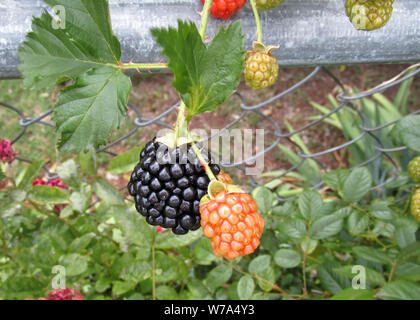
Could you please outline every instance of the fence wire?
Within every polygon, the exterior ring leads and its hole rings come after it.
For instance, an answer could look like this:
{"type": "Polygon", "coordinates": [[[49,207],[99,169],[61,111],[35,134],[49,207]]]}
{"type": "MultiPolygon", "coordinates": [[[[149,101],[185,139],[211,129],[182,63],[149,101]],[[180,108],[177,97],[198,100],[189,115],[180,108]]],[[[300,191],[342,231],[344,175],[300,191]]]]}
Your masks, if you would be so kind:
{"type": "MultiPolygon", "coordinates": [[[[296,171],[307,161],[311,158],[323,172],[328,171],[326,165],[317,158],[348,147],[368,137],[373,139],[375,146],[375,153],[370,159],[358,164],[351,169],[367,165],[381,158],[385,159],[392,164],[393,172],[390,178],[372,187],[372,190],[378,190],[395,181],[399,175],[399,169],[393,158],[393,153],[406,150],[405,145],[393,148],[386,148],[383,143],[384,135],[380,135],[382,130],[397,123],[401,118],[377,127],[370,127],[366,115],[356,107],[355,102],[384,91],[420,74],[420,64],[415,64],[405,70],[399,75],[369,90],[354,95],[350,94],[343,83],[328,69],[320,66],[316,67],[302,80],[275,96],[261,103],[254,105],[250,105],[245,97],[239,92],[234,93],[240,100],[241,113],[236,119],[220,130],[220,134],[234,126],[254,113],[271,124],[275,140],[261,151],[239,162],[221,162],[220,165],[225,168],[230,168],[234,167],[244,171],[246,164],[252,163],[286,141],[297,148],[300,161],[277,176],[271,177],[269,181],[257,181],[256,177],[250,175],[251,189],[269,182],[286,176],[290,173],[296,171]],[[291,132],[283,132],[281,124],[271,117],[264,114],[263,109],[299,89],[317,76],[321,71],[330,77],[341,88],[341,92],[337,97],[339,104],[337,108],[317,119],[291,132]],[[359,127],[361,131],[360,136],[344,143],[316,153],[305,153],[301,146],[292,140],[293,136],[301,133],[317,125],[331,117],[344,108],[348,108],[354,111],[362,123],[359,127]]],[[[110,149],[136,133],[139,129],[154,125],[164,128],[172,128],[172,125],[162,120],[177,110],[179,102],[161,113],[150,119],[143,116],[141,111],[132,104],[128,104],[128,108],[132,110],[137,117],[133,120],[135,127],[131,131],[105,146],[96,150],[97,153],[104,152],[112,156],[117,156],[110,149]]],[[[54,128],[55,124],[43,120],[53,113],[52,109],[35,118],[26,117],[22,110],[1,101],[0,106],[18,114],[20,118],[19,124],[22,128],[19,134],[12,140],[12,144],[16,143],[26,134],[29,127],[37,125],[48,126],[54,128]]],[[[43,166],[46,173],[46,179],[51,180],[57,178],[57,174],[49,170],[47,166],[43,166]]],[[[321,181],[310,187],[314,189],[320,189],[325,183],[321,181]]],[[[277,195],[278,201],[282,202],[291,198],[277,195]]],[[[15,159],[31,164],[31,160],[20,157],[15,159]]],[[[411,114],[420,114],[419,109],[411,114]]]]}

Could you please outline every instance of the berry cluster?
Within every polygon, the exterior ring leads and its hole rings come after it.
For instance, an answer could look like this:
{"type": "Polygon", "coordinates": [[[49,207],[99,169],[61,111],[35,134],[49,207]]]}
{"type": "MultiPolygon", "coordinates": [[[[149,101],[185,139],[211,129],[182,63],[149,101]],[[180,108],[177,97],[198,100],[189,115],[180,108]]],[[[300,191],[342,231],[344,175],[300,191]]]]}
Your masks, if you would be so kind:
{"type": "MultiPolygon", "coordinates": [[[[212,6],[211,7],[210,12],[213,17],[225,20],[228,19],[238,12],[245,4],[246,0],[213,0],[212,6]]],[[[202,2],[204,5],[205,0],[201,0],[201,4],[202,2]]]]}
{"type": "Polygon", "coordinates": [[[15,159],[16,157],[19,153],[14,152],[11,142],[12,141],[1,139],[0,140],[0,160],[5,163],[12,163],[15,159]]]}
{"type": "Polygon", "coordinates": [[[368,31],[380,28],[384,26],[390,19],[393,11],[393,4],[394,0],[346,0],[346,12],[351,21],[356,28],[362,30],[368,30],[368,31]]]}
{"type": "MultiPolygon", "coordinates": [[[[45,185],[53,187],[56,187],[64,189],[68,189],[68,187],[61,179],[57,178],[49,181],[47,181],[43,179],[35,179],[32,184],[34,186],[45,185]]],[[[54,207],[54,212],[58,214],[60,214],[61,210],[62,210],[68,205],[64,204],[55,204],[54,207]]]]}
{"type": "Polygon", "coordinates": [[[230,193],[223,191],[215,196],[212,200],[202,203],[200,207],[202,228],[205,236],[211,240],[213,251],[217,256],[224,257],[231,260],[237,257],[251,254],[260,245],[260,238],[264,228],[264,221],[257,211],[257,205],[249,194],[243,193],[230,193]]]}
{"type": "MultiPolygon", "coordinates": [[[[185,234],[190,230],[197,230],[200,226],[200,216],[199,207],[201,198],[207,194],[209,179],[205,172],[203,164],[198,160],[190,145],[169,150],[167,146],[154,139],[147,144],[140,154],[140,161],[132,173],[128,188],[129,194],[134,197],[136,210],[144,216],[149,224],[166,228],[171,228],[173,233],[180,235],[185,234]]],[[[218,175],[220,171],[219,166],[209,161],[209,165],[214,175],[218,175]]]]}

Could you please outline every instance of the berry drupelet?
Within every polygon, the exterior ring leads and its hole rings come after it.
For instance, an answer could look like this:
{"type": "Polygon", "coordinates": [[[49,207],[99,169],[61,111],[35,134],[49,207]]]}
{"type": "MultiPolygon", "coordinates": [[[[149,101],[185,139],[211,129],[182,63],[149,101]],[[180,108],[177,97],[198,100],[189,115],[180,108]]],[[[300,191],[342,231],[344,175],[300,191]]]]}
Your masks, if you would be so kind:
{"type": "MultiPolygon", "coordinates": [[[[200,214],[199,210],[201,198],[207,194],[207,188],[210,181],[205,171],[204,166],[197,158],[190,145],[170,149],[163,143],[157,142],[156,138],[146,144],[140,155],[140,161],[132,173],[128,188],[129,194],[134,197],[136,210],[144,216],[150,225],[171,229],[177,235],[185,234],[190,230],[196,230],[200,228],[200,214]]],[[[214,175],[219,174],[220,170],[219,166],[209,161],[209,165],[214,175]]]]}

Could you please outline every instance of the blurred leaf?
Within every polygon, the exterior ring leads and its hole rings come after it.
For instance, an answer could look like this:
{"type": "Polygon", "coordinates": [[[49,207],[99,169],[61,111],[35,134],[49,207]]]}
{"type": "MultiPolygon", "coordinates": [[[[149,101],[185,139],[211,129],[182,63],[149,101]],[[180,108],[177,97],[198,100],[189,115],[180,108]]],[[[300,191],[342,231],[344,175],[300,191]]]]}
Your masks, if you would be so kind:
{"type": "Polygon", "coordinates": [[[393,262],[392,258],[390,257],[385,253],[374,248],[362,246],[357,246],[352,248],[352,250],[357,256],[367,260],[386,264],[392,264],[393,262]]]}
{"type": "Polygon", "coordinates": [[[96,177],[97,171],[96,153],[94,149],[90,149],[89,151],[79,153],[78,158],[78,163],[80,166],[81,170],[82,170],[92,177],[96,177]]]}
{"type": "Polygon", "coordinates": [[[81,255],[76,253],[72,253],[60,257],[59,261],[65,268],[66,272],[66,276],[71,277],[79,275],[85,272],[88,268],[88,262],[90,261],[90,257],[89,256],[81,255]]]}
{"type": "Polygon", "coordinates": [[[394,236],[397,243],[399,247],[403,249],[416,242],[416,230],[413,230],[412,226],[407,226],[405,227],[398,227],[395,232],[394,236]]]}
{"type": "Polygon", "coordinates": [[[415,263],[409,262],[405,262],[400,264],[399,264],[395,270],[395,276],[397,279],[401,279],[411,281],[420,281],[420,265],[415,263]]]}
{"type": "Polygon", "coordinates": [[[73,188],[78,189],[79,189],[81,180],[77,171],[77,166],[74,160],[68,160],[57,167],[57,173],[61,180],[73,188]]]}
{"type": "Polygon", "coordinates": [[[299,265],[301,260],[301,256],[300,255],[297,251],[289,249],[280,249],[275,253],[274,258],[275,263],[281,267],[286,268],[293,268],[299,265]]]}
{"type": "Polygon", "coordinates": [[[268,267],[261,272],[258,272],[259,279],[258,280],[258,285],[262,290],[266,292],[271,292],[269,291],[273,290],[273,285],[275,284],[276,280],[276,274],[273,268],[272,267],[268,267]]]}
{"type": "Polygon", "coordinates": [[[89,208],[90,205],[92,200],[92,189],[91,185],[83,183],[82,183],[80,188],[80,192],[73,191],[70,197],[70,200],[72,208],[80,213],[82,213],[89,208]]]}
{"type": "Polygon", "coordinates": [[[140,146],[132,149],[122,154],[120,154],[113,158],[110,162],[108,167],[108,171],[112,174],[116,175],[131,171],[132,171],[139,161],[139,156],[140,152],[143,148],[143,144],[140,146]]]}
{"type": "Polygon", "coordinates": [[[165,285],[161,285],[156,288],[156,295],[157,299],[162,300],[176,300],[178,299],[178,295],[175,289],[165,285]]]}
{"type": "MultiPolygon", "coordinates": [[[[366,282],[373,285],[381,285],[385,283],[385,279],[383,275],[380,273],[372,269],[365,266],[361,266],[365,269],[366,273],[366,282]]],[[[360,273],[358,272],[353,273],[353,265],[346,265],[348,266],[344,266],[337,268],[333,269],[334,272],[338,274],[346,277],[352,279],[357,275],[360,273]]]]}
{"type": "Polygon", "coordinates": [[[242,276],[239,281],[238,284],[237,289],[237,293],[238,295],[241,300],[249,300],[254,292],[255,286],[254,280],[251,277],[247,276],[242,276]]]}
{"type": "Polygon", "coordinates": [[[128,208],[124,206],[113,206],[110,210],[110,215],[114,218],[117,225],[123,232],[125,237],[130,241],[135,244],[141,246],[150,246],[152,235],[153,230],[146,222],[144,218],[134,210],[132,208],[128,208]]]}
{"type": "Polygon", "coordinates": [[[115,296],[119,296],[135,288],[136,284],[136,282],[130,281],[113,281],[112,284],[112,295],[115,296]]]}
{"type": "Polygon", "coordinates": [[[344,183],[343,190],[343,195],[345,200],[349,202],[356,202],[360,200],[369,192],[372,185],[372,178],[370,173],[367,168],[363,167],[359,168],[353,170],[348,177],[344,183]]]}
{"type": "Polygon", "coordinates": [[[369,222],[369,217],[365,214],[358,211],[353,211],[351,215],[349,216],[348,221],[348,231],[352,234],[360,234],[364,232],[368,226],[370,221],[369,222]]]}
{"type": "Polygon", "coordinates": [[[196,299],[208,300],[211,298],[210,294],[208,290],[201,281],[195,278],[188,279],[187,286],[189,290],[193,295],[196,299]]]}
{"type": "Polygon", "coordinates": [[[199,230],[195,231],[191,231],[184,235],[180,236],[176,235],[171,232],[158,233],[156,237],[155,247],[158,249],[166,249],[184,247],[194,242],[202,237],[202,232],[200,228],[199,230]]]}
{"type": "Polygon", "coordinates": [[[347,278],[337,274],[333,270],[340,267],[340,264],[335,262],[327,262],[317,267],[318,277],[322,284],[324,288],[333,294],[337,294],[346,288],[350,287],[351,283],[347,278]]]}
{"type": "Polygon", "coordinates": [[[176,280],[178,281],[182,281],[183,277],[188,274],[187,267],[184,261],[172,255],[164,253],[160,251],[157,251],[155,257],[156,265],[155,269],[156,277],[156,282],[167,282],[176,280]]]}
{"type": "Polygon", "coordinates": [[[313,253],[317,247],[318,243],[318,240],[311,239],[308,237],[304,239],[303,239],[300,244],[302,251],[309,255],[313,253]]]}
{"type": "Polygon", "coordinates": [[[207,275],[205,280],[208,287],[214,290],[226,283],[228,282],[232,275],[232,270],[230,266],[224,264],[220,264],[209,272],[207,275]]]}
{"type": "Polygon", "coordinates": [[[209,265],[217,259],[212,250],[212,247],[208,238],[203,238],[198,241],[198,242],[194,247],[194,254],[195,262],[202,265],[209,265]]]}
{"type": "Polygon", "coordinates": [[[386,284],[377,294],[378,297],[387,300],[420,300],[420,285],[410,282],[403,280],[399,280],[386,284]]]}
{"type": "Polygon", "coordinates": [[[27,168],[22,178],[18,184],[18,188],[20,189],[24,189],[31,185],[34,179],[39,173],[46,161],[42,160],[36,160],[31,163],[27,168]]]}
{"type": "Polygon", "coordinates": [[[374,296],[376,291],[372,290],[364,289],[359,289],[347,288],[336,294],[332,297],[331,296],[331,300],[376,300],[374,296]]]}
{"type": "Polygon", "coordinates": [[[126,281],[137,283],[147,279],[151,277],[152,273],[152,269],[151,265],[147,262],[143,261],[136,261],[124,267],[120,275],[120,278],[126,281]]]}
{"type": "Polygon", "coordinates": [[[29,199],[34,202],[40,204],[59,204],[68,203],[68,193],[63,189],[57,187],[53,187],[49,186],[40,185],[38,186],[33,186],[29,194],[29,199]]]}
{"type": "Polygon", "coordinates": [[[105,203],[109,205],[123,205],[124,201],[121,196],[119,191],[111,184],[106,180],[102,178],[97,178],[99,179],[95,182],[94,187],[96,193],[99,198],[105,203]]]}
{"type": "Polygon", "coordinates": [[[325,216],[315,221],[311,227],[310,230],[311,237],[315,239],[322,239],[327,238],[336,234],[342,230],[343,226],[343,219],[342,215],[338,214],[333,214],[331,215],[325,216]]]}
{"type": "Polygon", "coordinates": [[[420,115],[412,115],[403,118],[397,125],[396,131],[398,131],[405,146],[415,151],[420,152],[420,115]]]}
{"type": "Polygon", "coordinates": [[[420,256],[420,241],[414,242],[416,243],[411,244],[400,251],[397,257],[398,261],[404,261],[409,259],[413,257],[417,257],[420,256]]]}
{"type": "Polygon", "coordinates": [[[279,230],[283,233],[290,238],[294,240],[299,240],[303,239],[306,234],[306,226],[304,222],[300,219],[297,218],[292,220],[288,220],[283,223],[279,225],[279,230]]]}
{"type": "Polygon", "coordinates": [[[75,253],[79,252],[87,247],[95,236],[95,234],[93,233],[88,233],[80,237],[74,239],[71,243],[69,247],[69,251],[71,252],[75,252],[75,253]]]}
{"type": "Polygon", "coordinates": [[[268,189],[264,187],[258,187],[252,192],[252,196],[256,203],[258,207],[259,212],[263,214],[268,214],[272,207],[273,199],[272,192],[268,189]]]}

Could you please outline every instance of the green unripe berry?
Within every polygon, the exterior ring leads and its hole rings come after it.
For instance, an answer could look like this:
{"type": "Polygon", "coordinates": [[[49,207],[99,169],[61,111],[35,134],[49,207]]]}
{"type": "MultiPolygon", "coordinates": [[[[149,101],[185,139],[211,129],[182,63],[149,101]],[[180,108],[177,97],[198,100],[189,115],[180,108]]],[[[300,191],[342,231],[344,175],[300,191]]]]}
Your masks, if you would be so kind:
{"type": "Polygon", "coordinates": [[[418,156],[410,161],[408,167],[408,172],[411,179],[416,183],[420,183],[420,156],[418,156]]]}
{"type": "Polygon", "coordinates": [[[250,51],[248,54],[245,65],[245,78],[247,86],[255,90],[259,90],[264,89],[273,85],[276,81],[278,77],[279,71],[279,66],[275,57],[272,56],[271,53],[267,53],[258,51],[250,51]]]}
{"type": "Polygon", "coordinates": [[[273,9],[274,8],[283,2],[285,0],[254,0],[256,1],[257,9],[260,11],[273,9]]]}
{"type": "Polygon", "coordinates": [[[420,223],[420,189],[417,189],[414,193],[411,199],[411,206],[410,204],[411,213],[420,223]]]}
{"type": "Polygon", "coordinates": [[[356,29],[369,31],[383,27],[390,19],[392,14],[393,8],[393,4],[394,0],[346,0],[346,12],[351,21],[356,29]]]}

